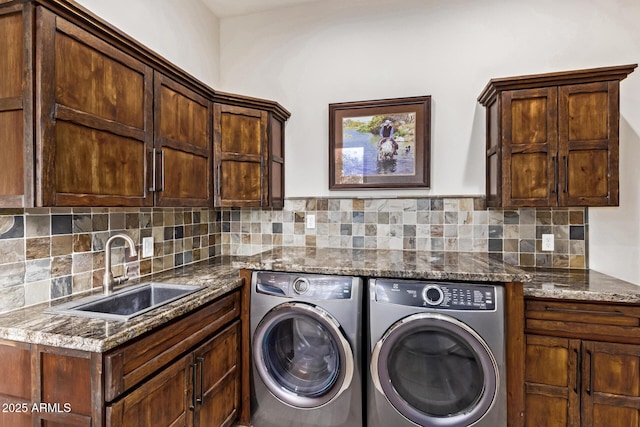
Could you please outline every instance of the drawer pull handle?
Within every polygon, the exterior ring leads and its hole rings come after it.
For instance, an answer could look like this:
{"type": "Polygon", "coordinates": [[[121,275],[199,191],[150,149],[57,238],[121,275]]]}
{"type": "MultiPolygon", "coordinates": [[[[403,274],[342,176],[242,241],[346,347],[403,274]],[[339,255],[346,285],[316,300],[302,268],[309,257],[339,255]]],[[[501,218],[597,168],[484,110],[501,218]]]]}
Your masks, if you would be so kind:
{"type": "Polygon", "coordinates": [[[545,306],[546,311],[562,313],[590,314],[593,315],[606,315],[625,316],[625,314],[619,310],[609,311],[593,311],[584,309],[567,309],[545,306]]]}

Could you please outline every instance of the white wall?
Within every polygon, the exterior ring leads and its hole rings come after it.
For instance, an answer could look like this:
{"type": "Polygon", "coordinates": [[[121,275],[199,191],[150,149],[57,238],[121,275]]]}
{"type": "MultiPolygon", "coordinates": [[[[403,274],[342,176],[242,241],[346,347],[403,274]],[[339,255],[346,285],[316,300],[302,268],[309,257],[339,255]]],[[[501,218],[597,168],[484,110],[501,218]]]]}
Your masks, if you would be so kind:
{"type": "MultiPolygon", "coordinates": [[[[363,196],[484,194],[484,111],[475,100],[490,78],[633,63],[640,62],[640,3],[636,0],[438,0],[327,0],[320,2],[256,14],[222,19],[220,23],[220,88],[227,91],[276,100],[293,113],[286,129],[286,196],[363,196]],[[328,191],[328,103],[410,96],[432,95],[432,188],[428,190],[333,192],[328,191]]],[[[592,268],[640,284],[640,207],[638,162],[640,155],[640,70],[621,83],[621,207],[590,210],[590,259],[592,268]]]]}
{"type": "Polygon", "coordinates": [[[215,88],[219,81],[219,19],[199,0],[78,0],[77,2],[97,15],[208,85],[215,88]]]}

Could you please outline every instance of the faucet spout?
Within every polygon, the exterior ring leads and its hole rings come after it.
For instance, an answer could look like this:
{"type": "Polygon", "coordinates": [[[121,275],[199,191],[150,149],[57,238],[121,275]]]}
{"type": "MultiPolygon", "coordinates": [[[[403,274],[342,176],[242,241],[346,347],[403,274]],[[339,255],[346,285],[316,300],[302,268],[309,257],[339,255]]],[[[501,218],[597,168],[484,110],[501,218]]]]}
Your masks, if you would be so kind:
{"type": "Polygon", "coordinates": [[[119,239],[123,239],[130,249],[130,256],[137,256],[135,244],[131,237],[125,234],[117,234],[110,237],[105,244],[105,272],[103,278],[103,291],[106,296],[112,293],[114,284],[119,284],[129,279],[129,276],[124,275],[114,279],[111,269],[111,246],[114,240],[119,239]]]}

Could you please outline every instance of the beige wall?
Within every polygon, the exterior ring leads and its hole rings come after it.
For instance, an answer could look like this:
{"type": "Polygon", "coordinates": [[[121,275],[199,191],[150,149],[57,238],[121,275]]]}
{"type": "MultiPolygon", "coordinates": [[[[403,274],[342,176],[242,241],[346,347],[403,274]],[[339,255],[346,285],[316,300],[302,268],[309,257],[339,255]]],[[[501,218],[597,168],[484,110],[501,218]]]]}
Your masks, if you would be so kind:
{"type": "Polygon", "coordinates": [[[219,81],[219,20],[200,0],[107,0],[76,0],[80,4],[191,74],[210,86],[215,87],[219,81]]]}
{"type": "MultiPolygon", "coordinates": [[[[349,197],[484,194],[484,112],[475,99],[490,78],[633,63],[640,62],[640,29],[636,19],[640,14],[640,3],[636,0],[544,0],[520,1],[494,0],[386,0],[355,1],[328,0],[269,12],[221,19],[220,83],[223,90],[275,99],[293,113],[287,127],[286,197],[349,197]],[[432,188],[428,190],[333,192],[328,191],[328,103],[418,95],[432,95],[432,188]]],[[[636,166],[640,157],[640,70],[621,83],[621,207],[590,209],[590,267],[640,285],[640,169],[636,166]]]]}

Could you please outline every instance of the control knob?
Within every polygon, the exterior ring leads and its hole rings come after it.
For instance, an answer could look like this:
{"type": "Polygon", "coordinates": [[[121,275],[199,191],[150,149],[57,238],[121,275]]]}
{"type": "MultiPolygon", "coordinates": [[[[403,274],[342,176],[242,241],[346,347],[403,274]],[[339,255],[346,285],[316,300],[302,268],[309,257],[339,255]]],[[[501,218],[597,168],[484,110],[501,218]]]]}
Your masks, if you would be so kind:
{"type": "Polygon", "coordinates": [[[444,301],[444,295],[442,291],[439,286],[433,285],[428,285],[424,287],[422,293],[422,297],[425,303],[429,305],[434,306],[438,305],[444,301]]]}
{"type": "Polygon", "coordinates": [[[295,293],[298,294],[302,294],[306,293],[309,289],[310,285],[308,280],[304,278],[296,278],[292,286],[295,293]]]}

